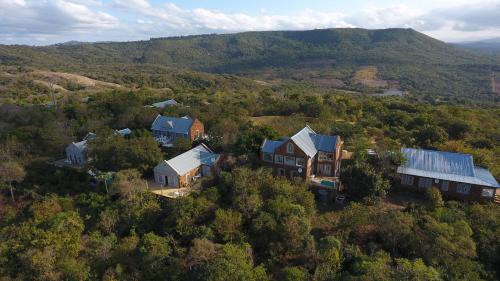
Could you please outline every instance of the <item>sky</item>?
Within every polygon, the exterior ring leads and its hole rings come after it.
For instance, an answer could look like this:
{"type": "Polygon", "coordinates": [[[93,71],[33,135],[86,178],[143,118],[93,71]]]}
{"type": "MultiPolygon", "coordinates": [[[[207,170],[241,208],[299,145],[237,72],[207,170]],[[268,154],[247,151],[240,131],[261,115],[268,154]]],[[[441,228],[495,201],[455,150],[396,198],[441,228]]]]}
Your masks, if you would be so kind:
{"type": "Polygon", "coordinates": [[[283,30],[303,30],[325,28],[355,27],[373,29],[398,27],[403,28],[412,28],[438,39],[448,42],[467,42],[500,37],[500,0],[435,0],[405,1],[383,0],[376,1],[360,0],[341,1],[337,0],[309,0],[305,1],[285,0],[153,0],[0,0],[0,44],[14,44],[45,45],[70,41],[94,42],[99,41],[123,41],[146,40],[150,38],[211,33],[230,33],[246,31],[283,30]]]}

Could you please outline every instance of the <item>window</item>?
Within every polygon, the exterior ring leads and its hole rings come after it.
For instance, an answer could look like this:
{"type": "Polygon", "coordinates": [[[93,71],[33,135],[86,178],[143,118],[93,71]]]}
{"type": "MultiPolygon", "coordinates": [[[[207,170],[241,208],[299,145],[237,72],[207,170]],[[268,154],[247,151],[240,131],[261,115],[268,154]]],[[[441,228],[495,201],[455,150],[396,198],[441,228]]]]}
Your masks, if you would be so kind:
{"type": "Polygon", "coordinates": [[[432,179],[428,178],[419,178],[419,180],[418,187],[423,188],[430,188],[432,185],[432,179]]]}
{"type": "Polygon", "coordinates": [[[275,155],[275,163],[279,164],[283,164],[284,163],[284,159],[283,155],[275,155]]]}
{"type": "Polygon", "coordinates": [[[296,162],[295,164],[295,157],[286,156],[284,157],[285,161],[285,164],[291,166],[295,166],[296,162]]]}
{"type": "Polygon", "coordinates": [[[481,194],[482,197],[493,197],[494,193],[494,189],[488,188],[483,188],[481,194]]]}
{"type": "Polygon", "coordinates": [[[402,175],[401,182],[404,185],[413,186],[414,182],[414,177],[409,175],[402,175]]]}
{"type": "Polygon", "coordinates": [[[460,183],[458,183],[457,188],[457,193],[465,194],[469,194],[470,192],[470,188],[471,188],[470,184],[460,183]]]}
{"type": "Polygon", "coordinates": [[[293,154],[294,152],[294,145],[292,143],[288,143],[287,146],[287,153],[293,154]]]}
{"type": "Polygon", "coordinates": [[[300,167],[304,167],[305,163],[305,160],[302,158],[296,158],[296,166],[300,167]]]}
{"type": "Polygon", "coordinates": [[[447,181],[443,181],[441,185],[441,191],[446,192],[448,191],[449,187],[449,182],[447,181]]]}
{"type": "Polygon", "coordinates": [[[273,154],[271,153],[264,153],[263,156],[263,160],[267,162],[273,162],[273,154]]]}
{"type": "Polygon", "coordinates": [[[320,161],[331,161],[335,160],[333,158],[333,154],[331,153],[319,152],[319,153],[318,157],[320,161]]]}

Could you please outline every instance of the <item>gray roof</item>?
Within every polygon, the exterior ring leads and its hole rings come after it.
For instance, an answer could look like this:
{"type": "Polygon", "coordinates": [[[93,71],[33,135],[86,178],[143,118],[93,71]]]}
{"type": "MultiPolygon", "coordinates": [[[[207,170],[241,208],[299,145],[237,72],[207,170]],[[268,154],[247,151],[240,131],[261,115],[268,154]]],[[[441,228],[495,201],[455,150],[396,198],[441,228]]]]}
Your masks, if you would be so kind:
{"type": "Polygon", "coordinates": [[[202,144],[194,148],[165,162],[172,168],[180,175],[182,175],[202,165],[212,166],[219,158],[221,156],[212,152],[208,147],[202,144]]]}
{"type": "Polygon", "coordinates": [[[83,140],[79,142],[72,142],[72,144],[69,144],[74,146],[80,151],[84,151],[87,147],[87,141],[89,140],[93,140],[98,136],[94,133],[90,132],[83,138],[83,140]]]}
{"type": "Polygon", "coordinates": [[[397,171],[398,173],[450,181],[467,183],[477,185],[495,187],[499,187],[497,182],[488,170],[474,166],[472,155],[466,154],[427,150],[421,149],[403,148],[401,151],[407,160],[405,164],[399,167],[397,171]]]}
{"type": "Polygon", "coordinates": [[[127,128],[119,130],[115,130],[115,134],[119,135],[123,137],[123,136],[130,135],[132,133],[131,129],[127,128]]]}
{"type": "MultiPolygon", "coordinates": [[[[336,145],[338,140],[338,136],[330,136],[318,134],[313,131],[309,126],[307,126],[293,136],[291,138],[297,146],[301,149],[310,157],[314,157],[318,151],[331,152],[335,152],[336,145]]],[[[262,151],[266,153],[274,153],[277,148],[287,140],[274,141],[266,139],[262,146],[262,151]]]]}
{"type": "Polygon", "coordinates": [[[314,157],[318,151],[331,152],[335,152],[336,144],[338,136],[329,136],[325,135],[317,134],[308,126],[307,126],[293,136],[291,138],[297,146],[298,146],[310,157],[314,157]]]}
{"type": "Polygon", "coordinates": [[[87,148],[87,140],[82,140],[84,141],[77,142],[73,142],[72,145],[74,145],[78,150],[83,151],[87,148]]]}
{"type": "Polygon", "coordinates": [[[154,103],[151,105],[158,108],[163,108],[169,106],[173,106],[178,104],[175,100],[171,99],[163,101],[160,102],[154,103]]]}
{"type": "Polygon", "coordinates": [[[188,134],[191,126],[194,120],[186,116],[181,118],[158,115],[153,122],[151,129],[160,131],[177,133],[188,134]]]}

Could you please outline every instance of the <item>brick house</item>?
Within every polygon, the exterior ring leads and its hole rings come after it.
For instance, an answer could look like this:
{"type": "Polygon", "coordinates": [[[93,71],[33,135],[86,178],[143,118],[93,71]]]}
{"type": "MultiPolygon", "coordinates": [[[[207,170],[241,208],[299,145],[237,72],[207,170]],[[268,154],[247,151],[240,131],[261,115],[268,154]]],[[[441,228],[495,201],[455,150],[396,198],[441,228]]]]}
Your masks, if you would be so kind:
{"type": "Polygon", "coordinates": [[[169,160],[162,160],[154,169],[154,177],[156,182],[163,186],[179,188],[189,186],[194,181],[199,178],[209,175],[218,170],[219,164],[221,158],[220,154],[216,154],[205,145],[201,144],[196,147],[169,160]]]}
{"type": "Polygon", "coordinates": [[[409,188],[422,191],[432,187],[438,188],[445,197],[453,198],[470,201],[493,201],[499,189],[499,184],[488,170],[474,165],[472,155],[468,154],[454,153],[421,149],[403,148],[401,151],[407,162],[397,169],[398,178],[403,188],[409,188]]]}
{"type": "Polygon", "coordinates": [[[192,119],[186,116],[180,118],[158,115],[153,122],[151,129],[155,138],[161,143],[165,146],[171,146],[178,138],[184,138],[193,141],[204,137],[204,126],[202,122],[197,119],[192,119]]]}
{"type": "Polygon", "coordinates": [[[291,137],[284,138],[280,140],[270,140],[266,139],[261,146],[260,159],[264,165],[272,167],[274,174],[278,176],[285,176],[289,178],[298,177],[306,178],[317,177],[333,178],[338,177],[341,162],[342,148],[342,142],[339,136],[332,136],[317,134],[308,126],[307,126],[291,137]]]}

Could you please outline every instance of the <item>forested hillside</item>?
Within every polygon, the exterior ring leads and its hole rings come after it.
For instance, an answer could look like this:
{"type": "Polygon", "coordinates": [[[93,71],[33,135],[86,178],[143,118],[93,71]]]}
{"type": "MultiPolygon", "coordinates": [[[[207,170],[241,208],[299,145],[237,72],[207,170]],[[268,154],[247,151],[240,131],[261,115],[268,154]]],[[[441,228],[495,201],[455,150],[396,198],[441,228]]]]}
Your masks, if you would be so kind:
{"type": "Polygon", "coordinates": [[[0,46],[0,62],[4,65],[20,65],[54,69],[70,72],[91,72],[104,71],[111,77],[117,70],[116,66],[125,65],[157,65],[216,73],[227,73],[247,76],[272,81],[279,79],[293,79],[318,85],[364,91],[372,91],[391,86],[421,94],[465,96],[479,98],[488,98],[490,87],[488,83],[491,72],[500,71],[500,60],[462,50],[434,39],[410,29],[365,30],[361,29],[324,29],[326,30],[295,31],[252,32],[222,35],[207,35],[170,38],[160,38],[146,41],[115,43],[77,43],[40,47],[14,46],[0,46]],[[373,67],[378,71],[369,79],[382,81],[382,87],[356,81],[355,77],[360,68],[368,66],[373,67]]]}

